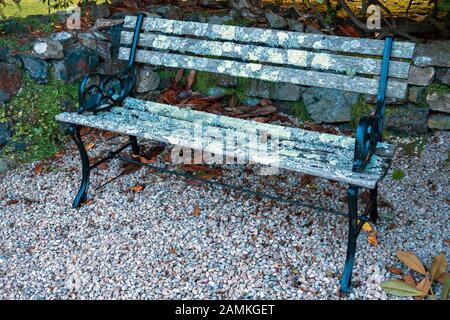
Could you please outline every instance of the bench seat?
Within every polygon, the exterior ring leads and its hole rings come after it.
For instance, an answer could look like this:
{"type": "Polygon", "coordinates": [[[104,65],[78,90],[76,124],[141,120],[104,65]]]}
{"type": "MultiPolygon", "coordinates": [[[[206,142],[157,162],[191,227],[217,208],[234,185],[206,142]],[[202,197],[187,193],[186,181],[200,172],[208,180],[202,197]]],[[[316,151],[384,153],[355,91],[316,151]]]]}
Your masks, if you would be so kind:
{"type": "MultiPolygon", "coordinates": [[[[389,167],[395,149],[393,145],[378,142],[377,150],[370,163],[362,173],[352,172],[355,139],[354,138],[258,122],[218,115],[132,98],[127,98],[124,102],[123,107],[114,107],[108,112],[101,112],[95,115],[91,113],[79,114],[75,112],[58,114],[57,120],[64,122],[116,132],[185,147],[228,156],[247,157],[251,162],[260,164],[277,166],[281,168],[372,189],[376,187],[378,181],[382,179],[389,167]],[[241,147],[223,148],[223,143],[212,141],[201,144],[193,139],[197,124],[201,124],[202,135],[213,130],[216,136],[247,136],[255,135],[259,132],[265,132],[272,138],[276,137],[280,143],[278,150],[272,154],[265,153],[263,157],[259,152],[249,152],[241,147]]],[[[249,143],[244,146],[256,151],[257,147],[249,143]]]]}

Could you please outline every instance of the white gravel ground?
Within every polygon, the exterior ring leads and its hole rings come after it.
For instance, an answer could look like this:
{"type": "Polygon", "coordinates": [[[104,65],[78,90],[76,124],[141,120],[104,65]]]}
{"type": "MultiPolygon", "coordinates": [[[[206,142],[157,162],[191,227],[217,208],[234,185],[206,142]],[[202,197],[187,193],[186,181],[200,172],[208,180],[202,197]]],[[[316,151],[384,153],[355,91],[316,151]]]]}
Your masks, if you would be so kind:
{"type": "MultiPolygon", "coordinates": [[[[215,186],[186,184],[185,180],[171,175],[153,174],[146,168],[114,180],[98,191],[94,188],[121,172],[121,166],[117,160],[110,163],[108,170],[93,171],[90,192],[94,202],[76,211],[70,207],[79,182],[79,159],[71,142],[64,157],[46,162],[42,174],[34,174],[35,164],[26,165],[0,175],[0,299],[182,299],[338,299],[336,292],[346,252],[347,222],[345,218],[304,209],[287,204],[226,191],[215,186]],[[128,188],[146,182],[144,191],[134,193],[128,188]]],[[[421,156],[407,156],[399,149],[389,174],[381,184],[380,193],[383,205],[380,222],[376,225],[378,246],[370,245],[364,232],[359,238],[353,281],[354,287],[349,299],[392,299],[380,289],[380,283],[395,276],[386,271],[386,266],[401,266],[395,257],[396,249],[412,251],[429,265],[433,256],[443,251],[449,258],[449,217],[450,195],[449,186],[450,166],[447,159],[450,142],[450,132],[439,132],[430,136],[421,156]],[[392,168],[401,168],[406,176],[395,182],[391,177],[392,168]]],[[[309,185],[298,187],[301,175],[289,173],[270,178],[248,173],[240,167],[223,171],[222,178],[239,183],[246,179],[252,186],[267,190],[272,185],[309,202],[345,211],[345,185],[314,179],[309,185]]],[[[96,141],[91,153],[95,155],[105,154],[111,146],[118,145],[123,139],[119,137],[104,142],[96,141]]]]}

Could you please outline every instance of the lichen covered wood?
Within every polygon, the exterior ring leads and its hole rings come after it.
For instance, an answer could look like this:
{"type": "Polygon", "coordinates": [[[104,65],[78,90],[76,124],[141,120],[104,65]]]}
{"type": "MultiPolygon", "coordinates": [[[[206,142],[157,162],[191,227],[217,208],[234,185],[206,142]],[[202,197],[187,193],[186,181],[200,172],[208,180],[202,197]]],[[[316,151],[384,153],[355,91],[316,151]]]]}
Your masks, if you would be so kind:
{"type": "MultiPolygon", "coordinates": [[[[385,43],[381,40],[365,39],[302,33],[256,28],[241,27],[184,21],[170,20],[153,17],[146,17],[142,26],[142,30],[149,32],[160,32],[175,35],[181,35],[192,36],[215,40],[223,40],[247,43],[264,44],[269,46],[296,49],[300,49],[304,48],[337,52],[345,52],[361,54],[382,56],[385,43]]],[[[410,59],[413,55],[415,44],[408,42],[394,42],[391,56],[395,58],[401,58],[410,59]]],[[[126,16],[124,24],[124,28],[134,29],[136,22],[136,17],[130,16],[126,16]]]]}
{"type": "Polygon", "coordinates": [[[216,115],[145,101],[128,98],[125,103],[123,108],[115,108],[110,112],[103,112],[96,115],[89,114],[63,113],[57,116],[57,120],[126,134],[164,142],[184,147],[198,149],[216,154],[221,154],[245,159],[250,162],[263,164],[370,188],[374,188],[379,180],[383,177],[390,163],[394,150],[393,146],[386,144],[378,144],[377,154],[363,173],[352,172],[352,166],[354,142],[353,138],[308,131],[296,128],[285,127],[216,115]],[[269,153],[261,153],[259,149],[258,140],[262,132],[267,133],[272,141],[277,141],[277,147],[269,153]],[[204,138],[211,136],[211,132],[225,139],[235,137],[240,141],[251,140],[246,143],[226,146],[220,140],[204,138]],[[197,139],[199,135],[198,130],[202,139],[197,139]]]}

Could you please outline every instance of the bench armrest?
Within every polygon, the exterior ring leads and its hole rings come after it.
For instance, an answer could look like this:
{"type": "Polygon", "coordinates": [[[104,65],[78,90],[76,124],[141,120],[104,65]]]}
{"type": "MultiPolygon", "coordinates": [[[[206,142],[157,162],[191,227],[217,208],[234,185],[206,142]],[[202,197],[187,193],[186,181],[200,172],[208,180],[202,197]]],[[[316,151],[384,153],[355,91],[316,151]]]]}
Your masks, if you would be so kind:
{"type": "Polygon", "coordinates": [[[112,108],[110,107],[121,105],[124,99],[132,94],[133,94],[135,75],[135,69],[134,65],[128,65],[128,66],[116,74],[109,76],[96,72],[88,74],[82,79],[78,92],[79,104],[78,113],[80,114],[84,112],[90,111],[95,113],[101,111],[112,108]]]}

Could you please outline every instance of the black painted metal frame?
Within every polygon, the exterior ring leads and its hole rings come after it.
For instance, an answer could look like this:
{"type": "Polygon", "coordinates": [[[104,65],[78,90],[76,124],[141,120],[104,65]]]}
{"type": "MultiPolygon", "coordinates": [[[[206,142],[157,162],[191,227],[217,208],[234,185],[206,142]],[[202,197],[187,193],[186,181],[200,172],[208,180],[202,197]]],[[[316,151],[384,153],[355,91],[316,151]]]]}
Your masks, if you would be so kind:
{"type": "MultiPolygon", "coordinates": [[[[79,106],[78,113],[89,111],[95,113],[102,111],[107,111],[114,106],[121,106],[126,97],[134,95],[134,88],[136,68],[135,63],[136,50],[144,14],[140,14],[137,20],[128,64],[126,68],[113,76],[107,76],[96,73],[92,73],[83,78],[79,90],[79,106]]],[[[372,115],[360,118],[356,133],[353,167],[354,172],[363,172],[371,160],[376,149],[377,143],[382,141],[386,90],[391,49],[394,39],[389,35],[385,40],[384,50],[375,111],[372,115]]],[[[358,198],[360,190],[358,186],[350,185],[347,191],[348,205],[348,237],[346,261],[340,283],[340,292],[347,293],[350,289],[352,272],[355,258],[357,238],[364,223],[369,221],[374,222],[378,219],[377,204],[377,188],[370,190],[369,201],[363,214],[358,215],[358,198]]],[[[86,201],[89,184],[90,171],[106,161],[117,158],[125,162],[142,164],[137,161],[120,156],[121,152],[130,146],[134,154],[139,154],[140,150],[136,137],[129,135],[129,142],[116,150],[109,152],[108,156],[91,165],[86,149],[80,134],[81,126],[73,124],[67,131],[74,141],[80,154],[82,166],[82,178],[81,185],[73,203],[73,208],[78,208],[86,201]]],[[[317,210],[318,208],[261,193],[252,191],[241,187],[241,191],[282,200],[301,205],[317,210]]],[[[199,179],[233,189],[237,187],[214,181],[203,179],[199,179]]],[[[174,171],[147,165],[160,171],[174,173],[174,171]]],[[[335,214],[343,214],[332,210],[328,210],[335,214]]]]}

